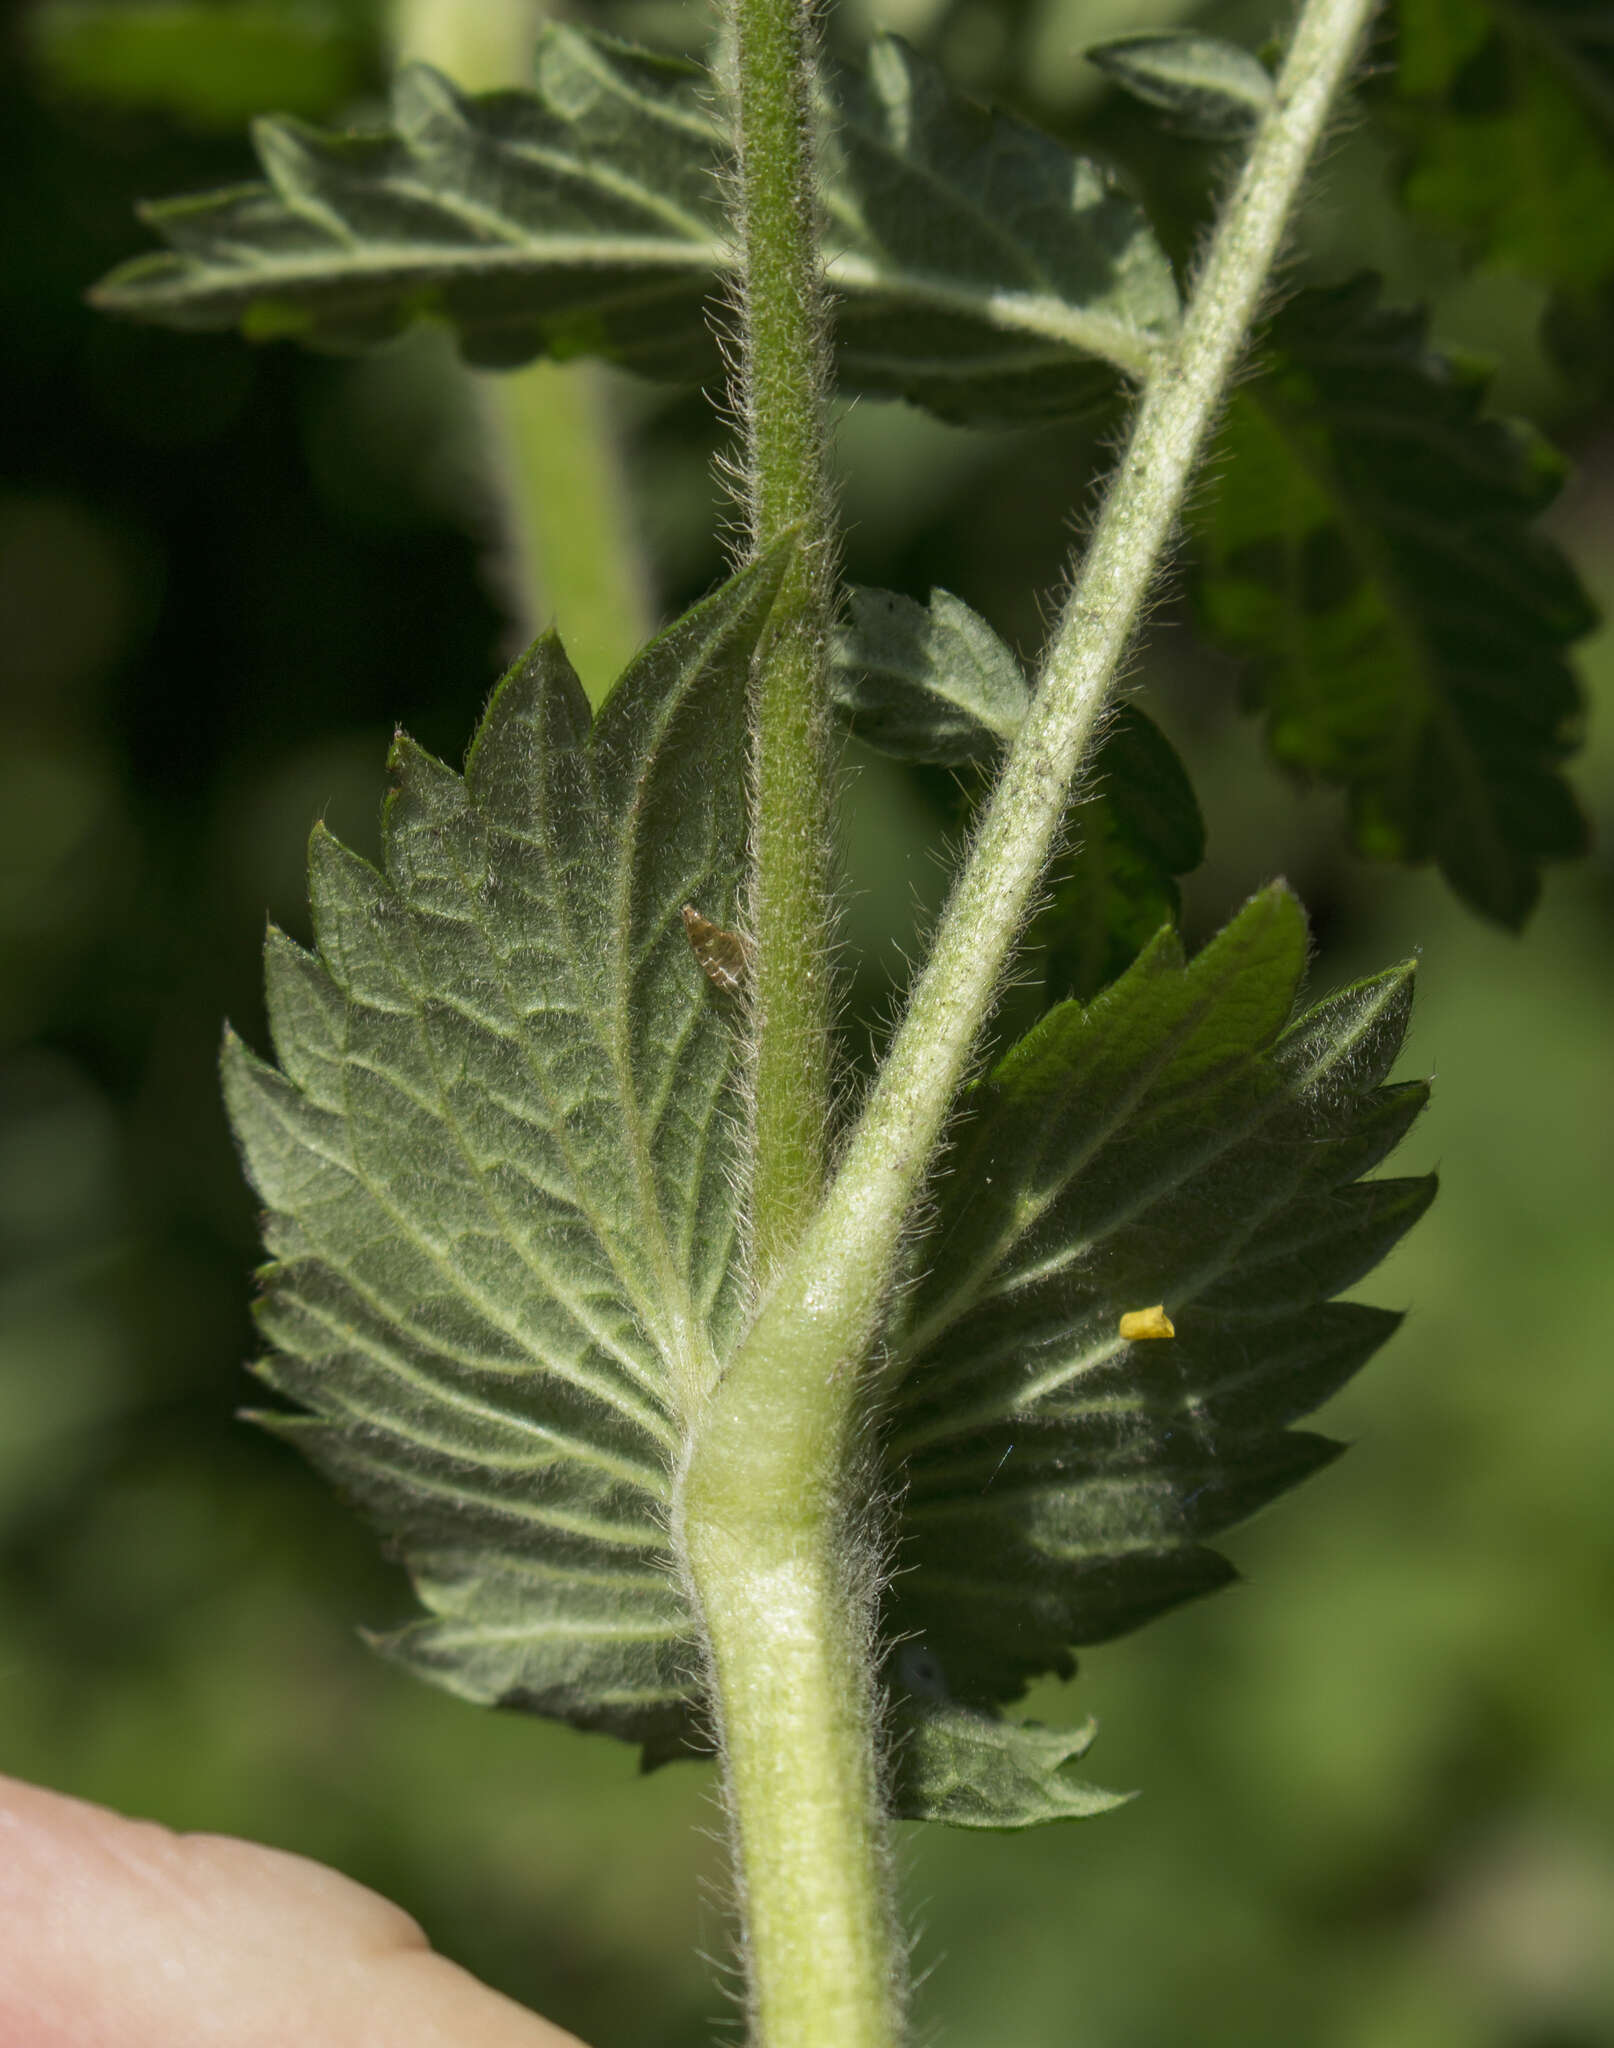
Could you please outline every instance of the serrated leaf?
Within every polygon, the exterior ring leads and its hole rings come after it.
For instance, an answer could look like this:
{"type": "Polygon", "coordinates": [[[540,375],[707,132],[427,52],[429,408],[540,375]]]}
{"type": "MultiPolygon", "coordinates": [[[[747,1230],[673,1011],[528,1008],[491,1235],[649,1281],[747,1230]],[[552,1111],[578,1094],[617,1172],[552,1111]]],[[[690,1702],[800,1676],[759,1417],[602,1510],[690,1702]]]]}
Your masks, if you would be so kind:
{"type": "Polygon", "coordinates": [[[1429,1203],[1432,1180],[1359,1180],[1398,1139],[1426,1097],[1422,1085],[1383,1086],[1407,1024],[1410,965],[1344,990],[1290,1022],[1308,944],[1300,906],[1280,885],[1261,894],[1189,964],[1167,931],[1095,1002],[1052,1009],[977,1087],[890,1335],[901,1378],[888,1428],[888,1459],[907,1487],[887,1631],[933,1664],[937,1688],[961,1705],[990,1710],[1045,1672],[1070,1673],[1072,1648],[1112,1637],[1234,1576],[1207,1541],[1336,1455],[1336,1445],[1289,1427],[1339,1388],[1397,1326],[1394,1314],[1328,1300],[1368,1271],[1429,1203]],[[1163,1302],[1177,1335],[1129,1344],[1118,1334],[1121,1315],[1163,1302]]]}
{"type": "MultiPolygon", "coordinates": [[[[500,367],[538,356],[598,355],[651,377],[709,382],[719,370],[708,311],[734,260],[719,176],[727,150],[704,72],[552,23],[538,41],[534,91],[464,96],[434,71],[411,66],[397,78],[388,131],[331,136],[287,120],[259,122],[254,137],[268,182],[151,206],[145,216],[170,247],[121,266],[93,294],[103,308],[184,328],[239,327],[257,339],[286,334],[329,348],[367,347],[424,315],[448,322],[471,361],[500,367]]],[[[902,395],[957,420],[1025,420],[1079,413],[1115,391],[1117,371],[1140,374],[1178,317],[1172,271],[1138,207],[1107,174],[1024,123],[963,101],[916,55],[890,38],[873,46],[867,79],[847,80],[825,122],[826,261],[836,301],[841,381],[852,390],[902,395]]]]}
{"type": "Polygon", "coordinates": [[[1189,32],[1161,31],[1125,36],[1088,48],[1087,59],[1142,102],[1160,111],[1174,131],[1206,141],[1228,141],[1249,134],[1273,102],[1275,90],[1271,76],[1253,54],[1220,38],[1189,32]]]}
{"type": "MultiPolygon", "coordinates": [[[[1087,779],[1087,798],[1076,814],[1072,848],[1061,856],[1050,879],[1048,900],[1028,933],[1027,950],[1043,956],[1050,997],[1089,996],[1122,971],[1181,905],[1177,879],[1202,861],[1206,836],[1198,805],[1182,764],[1161,731],[1130,704],[1111,718],[1087,779]]],[[[893,592],[854,590],[837,643],[831,681],[837,707],[852,730],[868,744],[903,758],[951,766],[990,765],[1018,730],[1030,702],[1030,687],[1017,658],[986,621],[950,593],[933,591],[925,607],[893,592]]]]}
{"type": "Polygon", "coordinates": [[[268,1212],[260,1324],[271,1349],[257,1372],[306,1412],[263,1416],[359,1501],[394,1542],[430,1615],[384,1641],[392,1656],[467,1698],[557,1715],[666,1749],[683,1738],[694,1668],[689,1620],[666,1553],[664,1514],[682,1415],[712,1380],[741,1308],[732,1090],[733,1025],[688,946],[681,906],[692,898],[733,918],[745,854],[746,695],[751,658],[783,566],[778,554],[738,577],[664,633],[627,670],[596,719],[556,639],[541,640],[498,686],[460,777],[401,737],[379,872],[318,831],[310,849],[317,952],[270,933],[266,972],[278,1069],[227,1040],[225,1092],[248,1172],[268,1212]]]}
{"type": "Polygon", "coordinates": [[[1395,55],[1376,103],[1381,116],[1405,147],[1404,201],[1414,213],[1454,234],[1484,261],[1562,287],[1586,291],[1614,274],[1614,30],[1606,0],[1400,0],[1391,19],[1395,55]]]}
{"type": "Polygon", "coordinates": [[[1141,374],[1177,324],[1178,300],[1170,265],[1137,203],[1104,171],[1029,124],[956,94],[940,71],[893,36],[872,43],[865,77],[844,79],[824,141],[825,264],[837,298],[837,355],[841,382],[852,390],[903,396],[959,423],[1018,423],[1074,416],[1105,400],[1114,390],[1113,368],[1141,374]]]}
{"type": "Polygon", "coordinates": [[[1484,417],[1486,376],[1429,348],[1422,314],[1381,308],[1374,279],[1299,294],[1271,325],[1268,374],[1235,394],[1221,442],[1218,486],[1199,516],[1204,562],[1197,595],[1206,625],[1228,647],[1253,656],[1250,696],[1265,713],[1272,750],[1285,765],[1345,787],[1356,845],[1371,857],[1436,862],[1464,900],[1506,926],[1522,925],[1539,893],[1541,863],[1583,851],[1586,827],[1559,767],[1573,749],[1582,697],[1565,652],[1596,620],[1569,561],[1534,523],[1561,485],[1562,463],[1528,427],[1484,417]]]}
{"type": "Polygon", "coordinates": [[[1093,1722],[1076,1729],[1058,1730],[942,1703],[928,1703],[898,1716],[891,1807],[898,1818],[935,1821],[971,1829],[1014,1830],[1060,1820],[1090,1818],[1125,1804],[1131,1795],[1110,1792],[1073,1775],[1068,1766],[1086,1754],[1096,1731],[1093,1722]]]}

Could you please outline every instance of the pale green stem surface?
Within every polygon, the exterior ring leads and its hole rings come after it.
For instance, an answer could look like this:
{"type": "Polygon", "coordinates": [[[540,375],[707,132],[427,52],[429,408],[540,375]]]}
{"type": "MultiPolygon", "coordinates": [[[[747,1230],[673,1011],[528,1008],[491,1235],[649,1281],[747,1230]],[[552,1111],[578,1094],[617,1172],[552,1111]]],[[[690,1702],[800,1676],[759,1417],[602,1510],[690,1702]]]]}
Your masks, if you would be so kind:
{"type": "MultiPolygon", "coordinates": [[[[473,392],[500,516],[501,593],[524,640],[555,624],[592,703],[598,705],[621,670],[650,636],[654,623],[643,551],[628,503],[604,377],[595,365],[537,362],[519,371],[463,373],[473,392]]],[[[392,39],[396,59],[431,62],[467,91],[481,91],[528,82],[543,7],[538,0],[395,0],[392,39]]]]}
{"type": "Polygon", "coordinates": [[[1215,234],[1179,337],[1162,352],[1143,394],[1129,440],[1058,624],[1030,714],[1014,745],[897,1037],[827,1197],[725,1376],[699,1434],[684,1486],[685,1540],[710,1631],[739,1828],[761,2048],[881,2048],[899,2037],[900,1995],[859,1942],[856,1920],[883,1932],[889,1911],[868,1893],[881,1868],[876,1818],[860,1819],[850,1796],[870,1784],[866,1605],[833,1603],[837,1579],[854,1591],[866,1563],[847,1534],[858,1512],[855,1456],[877,1393],[863,1370],[906,1227],[1063,819],[1070,794],[1171,539],[1200,451],[1249,339],[1296,197],[1371,14],[1373,0],[1306,0],[1275,94],[1215,234]],[[777,2025],[760,1988],[769,1971],[779,1973],[777,2025]]]}
{"type": "Polygon", "coordinates": [[[488,429],[487,451],[503,514],[507,598],[524,640],[554,624],[595,708],[655,629],[643,554],[625,490],[604,378],[595,365],[538,362],[512,373],[469,373],[488,429]]]}
{"type": "Polygon", "coordinates": [[[835,564],[825,405],[830,382],[829,324],[819,245],[814,159],[814,74],[817,34],[813,0],[732,0],[737,152],[736,197],[741,244],[740,407],[745,432],[745,509],[754,554],[795,530],[802,550],[780,593],[757,675],[753,804],[755,858],[751,907],[752,1100],[753,1142],[750,1216],[756,1272],[765,1277],[795,1247],[822,1194],[829,1109],[829,989],[830,805],[826,680],[835,564]]]}
{"type": "Polygon", "coordinates": [[[697,1451],[681,1500],[684,1550],[703,1608],[733,1834],[753,2048],[894,2048],[901,2038],[905,1991],[894,1921],[887,1820],[879,1780],[869,1630],[874,1591],[849,1542],[840,1489],[803,1484],[804,1467],[849,1469],[849,1446],[837,1440],[811,1445],[796,1437],[787,1456],[752,1460],[743,1487],[697,1451]]]}

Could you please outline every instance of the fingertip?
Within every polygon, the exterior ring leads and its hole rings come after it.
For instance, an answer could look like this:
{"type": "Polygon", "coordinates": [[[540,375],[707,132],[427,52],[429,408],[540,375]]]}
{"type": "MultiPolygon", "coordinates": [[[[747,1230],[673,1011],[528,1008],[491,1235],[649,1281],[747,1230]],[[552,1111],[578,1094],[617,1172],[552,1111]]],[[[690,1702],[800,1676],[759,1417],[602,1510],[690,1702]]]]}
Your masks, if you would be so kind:
{"type": "Polygon", "coordinates": [[[311,1860],[224,1836],[188,1835],[0,1776],[0,2040],[37,2048],[283,2048],[287,2040],[311,2048],[579,2048],[576,2042],[435,1954],[414,1919],[372,1891],[311,1860]]]}

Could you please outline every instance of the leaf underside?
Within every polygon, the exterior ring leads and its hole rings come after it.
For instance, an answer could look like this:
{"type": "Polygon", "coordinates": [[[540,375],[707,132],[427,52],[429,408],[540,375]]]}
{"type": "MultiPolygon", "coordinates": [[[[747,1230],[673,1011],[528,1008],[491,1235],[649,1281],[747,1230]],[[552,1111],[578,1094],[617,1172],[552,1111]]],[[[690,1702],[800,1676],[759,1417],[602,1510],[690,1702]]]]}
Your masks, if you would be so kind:
{"type": "MultiPolygon", "coordinates": [[[[556,640],[541,640],[496,690],[461,778],[401,738],[379,872],[317,830],[310,850],[317,952],[271,932],[265,957],[277,1069],[228,1038],[223,1067],[232,1121],[267,1215],[260,1376],[301,1410],[263,1415],[367,1510],[407,1564],[427,1617],[380,1641],[396,1659],[461,1695],[620,1734],[656,1763],[703,1746],[695,1630],[669,1558],[664,1518],[684,1428],[735,1342],[747,1306],[738,1207],[735,997],[713,983],[685,926],[736,921],[745,850],[745,685],[783,561],[771,557],[697,607],[637,658],[594,720],[556,640]]],[[[886,1631],[896,1646],[895,1810],[981,1828],[1102,1812],[1116,1797],[1071,1775],[1088,1737],[1017,1726],[998,1711],[1040,1673],[1071,1671],[1071,1647],[1109,1637],[1231,1576],[1205,1540],[1293,1484],[1334,1449],[1288,1425],[1327,1398],[1388,1335],[1396,1316],[1326,1301],[1369,1269],[1429,1200],[1431,1182],[1362,1181],[1424,1101],[1424,1088],[1380,1086],[1405,1027],[1411,971],[1400,968],[1290,1021],[1307,945],[1299,905],[1281,887],[1262,894],[1191,964],[1167,928],[1095,1003],[1061,1002],[976,1086],[888,1345],[901,1370],[885,1440],[888,1491],[904,1501],[886,1631]],[[1121,1316],[1163,1300],[1179,1334],[1163,1344],[1119,1340],[1121,1316]]]]}
{"type": "Polygon", "coordinates": [[[1354,838],[1365,854],[1409,862],[1436,861],[1455,890],[1476,909],[1510,927],[1522,925],[1539,894],[1541,863],[1583,852],[1587,829],[1559,766],[1573,749],[1582,698],[1566,652],[1597,618],[1566,557],[1533,523],[1559,490],[1563,465],[1527,427],[1483,417],[1486,378],[1428,348],[1423,315],[1380,307],[1374,279],[1299,294],[1271,325],[1268,372],[1235,394],[1222,439],[1218,485],[1198,520],[1204,555],[1197,596],[1212,635],[1254,659],[1250,697],[1265,711],[1272,750],[1282,763],[1346,789],[1354,838]]]}
{"type": "Polygon", "coordinates": [[[1075,1775],[1069,1767],[1087,1753],[1096,1733],[1096,1723],[1058,1731],[1033,1722],[1016,1722],[952,1704],[927,1702],[922,1710],[897,1711],[891,1799],[898,1817],[939,1821],[959,1828],[1013,1830],[1057,1820],[1091,1818],[1125,1803],[1130,1795],[1109,1792],[1075,1775]]]}
{"type": "MultiPolygon", "coordinates": [[[[1134,705],[1114,714],[1096,751],[1066,849],[1050,872],[1045,905],[1033,921],[1022,950],[1029,963],[1040,963],[1050,999],[1088,998],[1125,969],[1163,924],[1176,922],[1180,909],[1178,878],[1200,865],[1206,847],[1203,820],[1183,765],[1162,732],[1134,705]]],[[[956,767],[992,767],[1015,735],[1030,703],[1030,688],[1017,658],[986,621],[950,593],[935,590],[924,607],[894,592],[854,590],[830,678],[836,707],[849,728],[869,744],[901,758],[956,767]]]]}
{"type": "Polygon", "coordinates": [[[278,1071],[229,1038],[223,1055],[227,1101],[249,1174],[268,1211],[260,1323],[272,1351],[256,1370],[309,1413],[264,1416],[367,1509],[405,1560],[429,1617],[384,1640],[391,1655],[468,1699],[535,1710],[650,1743],[676,1741],[686,1724],[691,1658],[688,1618],[671,1576],[663,1523],[681,1413],[711,1379],[743,1304],[735,1186],[732,1024],[690,950],[681,912],[690,899],[732,920],[745,856],[745,705],[750,659],[782,567],[776,557],[743,574],[650,645],[625,674],[596,720],[556,640],[541,640],[497,688],[461,778],[401,738],[380,873],[317,830],[310,851],[317,954],[270,932],[266,972],[278,1071]]]}
{"type": "MultiPolygon", "coordinates": [[[[299,1408],[263,1416],[369,1511],[408,1567],[427,1614],[379,1646],[467,1699],[541,1712],[637,1741],[655,1763],[704,1745],[695,1632],[668,1555],[664,1515],[683,1430],[735,1342],[747,1306],[737,1204],[734,997],[714,987],[684,929],[689,902],[734,920],[745,853],[745,697],[749,662],[782,567],[773,557],[728,584],[640,655],[594,720],[555,640],[538,643],[497,689],[461,777],[400,739],[380,872],[316,831],[311,857],[316,953],[271,932],[266,957],[276,1068],[228,1037],[223,1066],[232,1122],[267,1217],[260,1376],[299,1408]]],[[[1116,1798],[1071,1775],[1088,1737],[1017,1726],[998,1712],[1038,1673],[1070,1671],[1072,1647],[1120,1632],[1231,1575],[1204,1542],[1324,1461],[1333,1448],[1287,1426],[1329,1396],[1390,1332],[1397,1317],[1326,1300],[1367,1270],[1428,1202],[1430,1182],[1360,1181],[1422,1106],[1424,1088],[1380,1086],[1405,1026],[1411,971],[1400,968],[1289,1021],[1307,946],[1302,912],[1281,887],[1261,895],[1191,964],[1166,930],[1094,1004],[1060,1003],[976,1087],[888,1346],[902,1363],[885,1439],[888,1490],[904,1502],[885,1632],[896,1646],[896,1811],[984,1828],[1104,1811],[1116,1798]],[[1166,1343],[1121,1343],[1120,1316],[1164,1300],[1179,1334],[1166,1343]]]]}
{"type": "MultiPolygon", "coordinates": [[[[267,958],[278,1071],[229,1041],[225,1082],[248,1169],[268,1209],[262,1377],[305,1411],[266,1417],[369,1509],[408,1565],[428,1617],[384,1640],[390,1654],[468,1698],[544,1712],[639,1741],[653,1761],[699,1746],[696,1650],[663,1527],[683,1416],[720,1370],[744,1309],[733,1092],[734,1018],[688,944],[685,906],[719,931],[736,922],[744,854],[745,679],[779,569],[762,564],[697,609],[636,661],[594,723],[557,643],[542,642],[500,687],[461,778],[401,741],[381,874],[318,834],[312,852],[316,955],[272,933],[267,958]]],[[[1428,1201],[1429,1182],[1361,1182],[1423,1102],[1423,1089],[1380,1086],[1403,1030],[1411,978],[1397,970],[1288,1024],[1306,950],[1299,908],[1269,891],[1189,966],[1168,930],[1142,944],[1202,844],[1196,809],[1164,740],[1129,711],[1100,759],[1082,843],[1141,863],[1144,888],[1114,860],[1065,875],[1075,905],[1127,905],[1066,981],[1096,1003],[1061,1002],[972,1093],[961,1142],[888,1344],[904,1363],[886,1451],[904,1508],[887,1626],[898,1656],[897,1810],[971,1826],[1019,1826],[1115,1803],[1069,1773],[1089,1737],[1013,1725],[998,1713],[1035,1676],[1231,1575],[1206,1541],[1333,1455],[1324,1440],[1291,1430],[1381,1344],[1396,1318],[1327,1299],[1370,1267],[1428,1201]],[[1164,1300],[1178,1335],[1160,1344],[1120,1341],[1122,1314],[1164,1300]]],[[[235,319],[361,345],[426,309],[452,319],[479,360],[592,350],[661,375],[701,374],[714,261],[713,132],[691,72],[557,29],[540,50],[540,93],[463,102],[429,72],[405,77],[394,137],[329,139],[274,125],[263,144],[277,186],[164,210],[177,257],[148,259],[107,294],[195,325],[235,319]],[[421,268],[420,250],[453,245],[455,263],[421,268]]],[[[1005,246],[1055,251],[1022,285],[1092,303],[1136,238],[1125,203],[1031,132],[959,103],[891,43],[847,96],[830,166],[844,376],[972,417],[1069,409],[1093,390],[1092,341],[1031,350],[1002,313],[1005,246]],[[1002,188],[965,236],[952,179],[975,153],[994,159],[1002,188]],[[911,292],[888,257],[940,228],[951,272],[911,292]],[[1070,223],[1113,229],[1106,273],[1070,223]]],[[[983,621],[940,593],[928,609],[870,595],[841,673],[844,708],[876,743],[929,760],[989,759],[1024,716],[1025,678],[983,621]]]]}
{"type": "Polygon", "coordinates": [[[1189,964],[1167,931],[1092,1005],[1058,1005],[976,1087],[889,1343],[902,1363],[887,1452],[906,1493],[888,1625],[893,1639],[930,1660],[931,1691],[980,1710],[1014,1698],[1038,1675],[1072,1671],[1071,1647],[1107,1640],[1234,1576],[1207,1541],[1331,1459],[1338,1446],[1289,1426],[1329,1398],[1391,1334],[1397,1315],[1329,1299],[1367,1273],[1429,1204],[1433,1180],[1360,1180],[1399,1139],[1427,1097],[1423,1084],[1382,1085],[1404,1033],[1412,991],[1409,965],[1342,991],[1291,1022],[1308,941],[1302,911],[1281,885],[1261,894],[1189,964]],[[1122,1341],[1120,1315],[1163,1301],[1177,1333],[1167,1341],[1122,1341]]]}
{"type": "MultiPolygon", "coordinates": [[[[170,247],[120,266],[93,294],[102,308],[184,328],[241,328],[255,338],[286,334],[332,349],[366,348],[424,316],[448,322],[469,361],[500,368],[541,356],[596,355],[651,377],[703,384],[720,373],[710,314],[735,260],[718,176],[728,152],[704,71],[552,23],[540,32],[533,90],[466,96],[429,68],[407,67],[395,81],[390,129],[369,135],[326,135],[293,120],[261,120],[253,132],[267,182],[148,206],[144,216],[170,247]]],[[[986,424],[1072,416],[1114,395],[1118,372],[1141,375],[1178,318],[1172,269],[1135,202],[1103,171],[1024,123],[956,96],[934,68],[893,38],[872,46],[867,74],[838,82],[822,147],[828,271],[836,302],[839,375],[847,390],[906,397],[952,419],[986,424]]]]}
{"type": "Polygon", "coordinates": [[[1274,81],[1256,57],[1243,48],[1216,37],[1191,32],[1155,31],[1118,38],[1087,49],[1087,60],[1140,100],[1157,110],[1171,129],[1194,138],[1216,143],[1249,135],[1275,99],[1274,81]]]}

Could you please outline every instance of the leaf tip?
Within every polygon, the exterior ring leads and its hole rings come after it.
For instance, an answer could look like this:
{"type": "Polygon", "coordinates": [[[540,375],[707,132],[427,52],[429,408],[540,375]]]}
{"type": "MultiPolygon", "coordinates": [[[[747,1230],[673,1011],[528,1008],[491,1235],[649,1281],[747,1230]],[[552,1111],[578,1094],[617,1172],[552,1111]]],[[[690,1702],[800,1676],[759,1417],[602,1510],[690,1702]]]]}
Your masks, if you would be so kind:
{"type": "Polygon", "coordinates": [[[251,1058],[251,1051],[228,1018],[224,1023],[221,1033],[218,1060],[218,1068],[221,1082],[228,1097],[232,1081],[242,1064],[251,1058]]]}
{"type": "Polygon", "coordinates": [[[465,759],[464,782],[475,800],[487,801],[494,786],[507,775],[524,785],[537,752],[580,749],[588,743],[594,714],[557,629],[551,628],[537,637],[514,661],[491,691],[465,759]]]}
{"type": "Polygon", "coordinates": [[[415,60],[401,66],[394,77],[391,96],[391,110],[400,131],[406,132],[422,123],[423,118],[443,114],[463,120],[464,96],[445,74],[427,62],[415,60]]]}
{"type": "Polygon", "coordinates": [[[461,779],[448,765],[423,747],[401,727],[396,729],[388,751],[386,765],[395,783],[388,803],[401,794],[418,795],[430,791],[444,797],[461,789],[461,779]]]}

